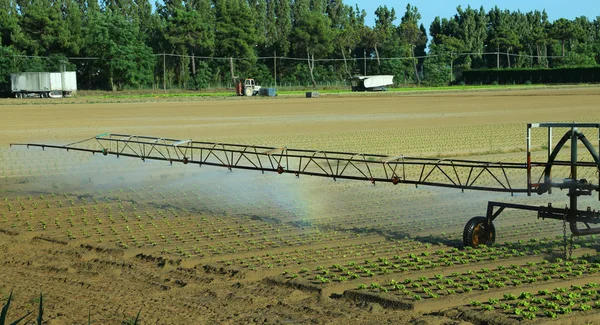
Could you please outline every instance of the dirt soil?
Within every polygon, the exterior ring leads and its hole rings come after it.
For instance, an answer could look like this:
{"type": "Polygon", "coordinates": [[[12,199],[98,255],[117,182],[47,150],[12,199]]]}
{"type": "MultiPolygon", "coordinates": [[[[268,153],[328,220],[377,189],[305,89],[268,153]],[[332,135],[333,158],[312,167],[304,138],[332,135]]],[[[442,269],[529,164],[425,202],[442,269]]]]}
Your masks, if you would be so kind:
{"type": "Polygon", "coordinates": [[[95,104],[43,105],[43,100],[37,100],[35,105],[0,106],[4,126],[0,131],[0,143],[5,144],[16,142],[44,140],[54,142],[78,140],[106,132],[142,135],[161,135],[166,137],[202,139],[224,137],[243,137],[323,134],[340,132],[419,128],[427,129],[446,126],[495,125],[549,121],[575,121],[595,119],[600,88],[555,89],[460,93],[374,97],[340,96],[314,99],[292,98],[179,102],[155,102],[95,104]]]}
{"type": "MultiPolygon", "coordinates": [[[[399,141],[418,143],[441,128],[454,133],[462,129],[517,127],[524,132],[526,123],[552,121],[600,122],[600,87],[571,88],[388,96],[332,96],[320,98],[293,98],[122,103],[66,104],[36,100],[28,105],[0,105],[0,200],[0,293],[4,300],[12,289],[15,299],[8,314],[11,321],[31,309],[35,315],[40,291],[44,293],[44,324],[83,324],[90,317],[92,324],[119,324],[134,317],[141,308],[141,324],[441,324],[487,323],[468,312],[450,308],[467,305],[470,298],[421,304],[415,311],[386,308],[376,301],[345,299],[343,293],[360,282],[324,287],[291,285],[273,280],[285,270],[296,272],[301,268],[349,262],[351,255],[333,251],[347,249],[354,254],[360,244],[369,246],[358,260],[364,260],[372,249],[390,254],[389,235],[376,227],[404,227],[421,215],[425,223],[414,228],[414,237],[441,233],[440,248],[449,250],[453,245],[441,241],[447,233],[460,235],[465,219],[441,227],[431,215],[443,214],[447,204],[458,203],[465,209],[476,203],[434,191],[404,190],[405,200],[384,199],[388,187],[359,189],[361,185],[334,184],[311,180],[297,190],[297,196],[287,202],[283,194],[292,181],[258,180],[243,173],[242,188],[220,183],[221,174],[193,173],[193,177],[208,175],[208,182],[190,185],[185,167],[163,172],[162,166],[138,167],[138,162],[123,161],[109,165],[95,165],[93,157],[9,148],[10,143],[65,144],[107,132],[212,141],[245,141],[275,146],[287,145],[276,140],[288,140],[299,146],[324,144],[329,137],[347,146],[367,147],[381,135],[409,129],[420,131],[399,141]],[[149,229],[159,221],[145,217],[165,212],[177,232],[189,231],[202,216],[205,239],[164,246],[135,248],[124,248],[100,237],[109,232],[108,217],[112,212],[117,219],[119,208],[124,216],[136,217],[149,229]],[[239,267],[224,262],[276,255],[283,256],[330,249],[330,257],[303,265],[277,265],[255,269],[239,267]],[[279,247],[225,251],[246,235],[226,236],[221,233],[242,228],[252,233],[251,241],[281,242],[279,247]],[[366,230],[362,228],[367,214],[380,215],[383,221],[366,230]],[[216,255],[175,254],[180,247],[187,251],[224,250],[216,255]],[[334,220],[359,220],[357,226],[337,225],[334,220]],[[64,235],[68,221],[72,228],[77,238],[64,235]],[[100,198],[99,210],[89,202],[91,196],[100,198]],[[398,220],[392,217],[399,210],[411,211],[398,220]],[[241,203],[227,197],[234,191],[242,198],[241,203]],[[203,210],[193,206],[202,200],[203,210]],[[171,180],[169,187],[159,180],[171,180]],[[80,181],[89,179],[88,186],[80,181]]],[[[525,223],[516,215],[498,228],[513,240],[531,238],[529,234],[514,232],[515,226],[525,223]]],[[[586,324],[600,319],[597,309],[594,314],[546,321],[553,324],[586,324]]],[[[124,239],[133,221],[118,220],[112,224],[124,239]]],[[[407,246],[403,253],[433,251],[421,241],[413,240],[415,246],[407,246]]],[[[561,234],[561,227],[550,227],[540,232],[543,236],[561,234]]],[[[599,276],[588,276],[571,283],[600,282],[599,276]]],[[[146,234],[173,236],[172,232],[146,230],[146,234]]],[[[472,142],[484,148],[489,144],[485,136],[472,142]]],[[[382,274],[373,279],[361,280],[366,284],[390,277],[382,274]]],[[[502,263],[492,261],[474,267],[493,267],[502,263]]],[[[483,300],[498,294],[486,293],[474,297],[483,300]]],[[[521,257],[522,263],[545,256],[521,257]]],[[[436,135],[451,140],[452,133],[436,135]]],[[[534,293],[542,284],[527,288],[534,293]]],[[[432,271],[411,274],[431,276],[432,271]]],[[[131,232],[141,239],[143,231],[131,232]]],[[[480,195],[477,204],[489,199],[480,195]]],[[[595,248],[584,251],[595,256],[595,248]]]]}

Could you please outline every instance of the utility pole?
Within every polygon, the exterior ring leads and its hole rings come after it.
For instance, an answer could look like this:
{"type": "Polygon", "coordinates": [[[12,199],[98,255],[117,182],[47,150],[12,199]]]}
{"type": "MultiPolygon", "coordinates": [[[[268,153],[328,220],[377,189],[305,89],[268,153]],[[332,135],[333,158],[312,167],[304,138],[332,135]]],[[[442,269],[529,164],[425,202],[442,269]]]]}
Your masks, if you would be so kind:
{"type": "Polygon", "coordinates": [[[232,81],[232,82],[235,88],[236,82],[236,78],[234,74],[234,70],[233,59],[232,57],[229,58],[230,64],[230,70],[232,81]]]}
{"type": "Polygon", "coordinates": [[[496,51],[497,59],[497,67],[498,71],[500,69],[499,54],[500,54],[499,49],[499,42],[497,45],[497,53],[496,51]]]}
{"type": "Polygon", "coordinates": [[[367,74],[366,69],[366,47],[364,50],[364,76],[368,75],[367,74]]]}
{"type": "Polygon", "coordinates": [[[453,81],[453,53],[450,53],[450,68],[451,66],[450,73],[450,83],[454,82],[453,81]]]}
{"type": "Polygon", "coordinates": [[[65,92],[66,87],[65,82],[66,82],[65,77],[66,66],[66,62],[65,60],[61,60],[60,63],[61,81],[61,95],[64,96],[66,91],[65,92]]]}

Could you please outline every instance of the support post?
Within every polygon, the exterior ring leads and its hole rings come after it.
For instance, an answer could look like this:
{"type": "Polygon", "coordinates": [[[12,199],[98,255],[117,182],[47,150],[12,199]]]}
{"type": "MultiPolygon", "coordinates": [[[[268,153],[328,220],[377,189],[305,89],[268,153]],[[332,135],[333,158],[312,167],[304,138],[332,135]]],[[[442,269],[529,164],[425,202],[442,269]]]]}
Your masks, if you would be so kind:
{"type": "Polygon", "coordinates": [[[367,74],[366,69],[366,49],[364,49],[364,76],[368,75],[367,74]]]}
{"type": "Polygon", "coordinates": [[[498,71],[500,69],[499,54],[500,54],[499,49],[499,43],[497,46],[497,53],[496,51],[497,59],[497,67],[498,71]]]}
{"type": "Polygon", "coordinates": [[[277,62],[276,64],[277,57],[277,53],[278,52],[274,51],[274,73],[275,89],[277,86],[277,62]]]}
{"type": "Polygon", "coordinates": [[[450,83],[454,82],[453,81],[453,53],[451,53],[450,56],[450,83]]]}
{"type": "Polygon", "coordinates": [[[531,124],[527,125],[526,146],[527,155],[526,159],[527,167],[527,195],[531,197],[531,190],[532,186],[531,181],[531,132],[531,124]]]}
{"type": "Polygon", "coordinates": [[[232,80],[232,82],[235,88],[235,86],[236,82],[234,72],[233,58],[231,57],[229,58],[230,64],[230,72],[232,80]]]}
{"type": "MultiPolygon", "coordinates": [[[[570,163],[571,177],[574,183],[577,182],[577,142],[578,138],[576,134],[576,128],[571,126],[571,159],[570,163]]],[[[577,204],[577,190],[575,186],[571,186],[569,190],[570,205],[568,215],[569,218],[573,218],[576,216],[577,204]]]]}
{"type": "MultiPolygon", "coordinates": [[[[552,127],[548,127],[548,144],[547,153],[548,151],[547,160],[548,160],[552,152],[552,127]]],[[[552,194],[552,188],[551,186],[548,190],[548,194],[552,194]]],[[[551,177],[551,169],[549,172],[549,176],[551,177]]]]}
{"type": "Polygon", "coordinates": [[[60,61],[61,71],[61,94],[64,98],[66,92],[65,89],[65,77],[66,65],[66,61],[62,60],[60,61]]]}
{"type": "Polygon", "coordinates": [[[192,72],[194,84],[194,90],[198,90],[197,76],[195,62],[195,55],[193,51],[192,52],[191,58],[192,68],[192,72]]]}
{"type": "Polygon", "coordinates": [[[166,93],[166,55],[163,51],[163,89],[166,93]]]}

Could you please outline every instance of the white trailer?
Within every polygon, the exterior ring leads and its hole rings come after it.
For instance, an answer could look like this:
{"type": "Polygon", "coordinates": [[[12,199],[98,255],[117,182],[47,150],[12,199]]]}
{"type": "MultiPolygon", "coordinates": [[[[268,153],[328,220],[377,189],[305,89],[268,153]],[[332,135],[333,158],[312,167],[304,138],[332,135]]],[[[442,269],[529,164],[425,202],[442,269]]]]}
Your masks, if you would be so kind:
{"type": "Polygon", "coordinates": [[[393,75],[374,75],[372,76],[356,76],[351,79],[352,91],[383,91],[387,90],[387,86],[393,85],[393,75]]]}
{"type": "Polygon", "coordinates": [[[65,72],[60,74],[64,75],[63,76],[63,89],[62,89],[64,98],[65,97],[69,97],[77,92],[77,86],[76,73],[74,72],[65,72]]]}
{"type": "Polygon", "coordinates": [[[76,76],[75,72],[26,72],[24,73],[11,74],[11,78],[12,92],[15,98],[34,97],[46,98],[49,97],[57,98],[64,97],[68,97],[77,91],[76,76]]]}

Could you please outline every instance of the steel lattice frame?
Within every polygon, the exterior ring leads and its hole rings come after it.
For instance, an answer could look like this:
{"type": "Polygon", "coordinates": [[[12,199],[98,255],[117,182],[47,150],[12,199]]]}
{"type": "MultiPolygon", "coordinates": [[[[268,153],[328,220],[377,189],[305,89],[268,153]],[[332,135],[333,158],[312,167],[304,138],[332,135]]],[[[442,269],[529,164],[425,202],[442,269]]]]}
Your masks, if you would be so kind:
{"type": "MultiPolygon", "coordinates": [[[[475,190],[515,193],[527,193],[527,188],[524,183],[521,187],[513,187],[517,179],[523,180],[527,170],[527,165],[519,163],[477,161],[453,159],[416,158],[402,155],[392,156],[329,151],[316,151],[308,150],[208,142],[118,134],[105,133],[89,139],[62,146],[43,144],[14,144],[10,146],[20,146],[62,149],[134,158],[191,164],[214,166],[236,169],[257,170],[263,172],[291,173],[297,176],[303,175],[318,176],[339,179],[362,180],[372,182],[390,182],[394,184],[409,184],[475,190]]],[[[535,166],[544,166],[540,163],[531,163],[535,166]]]]}

